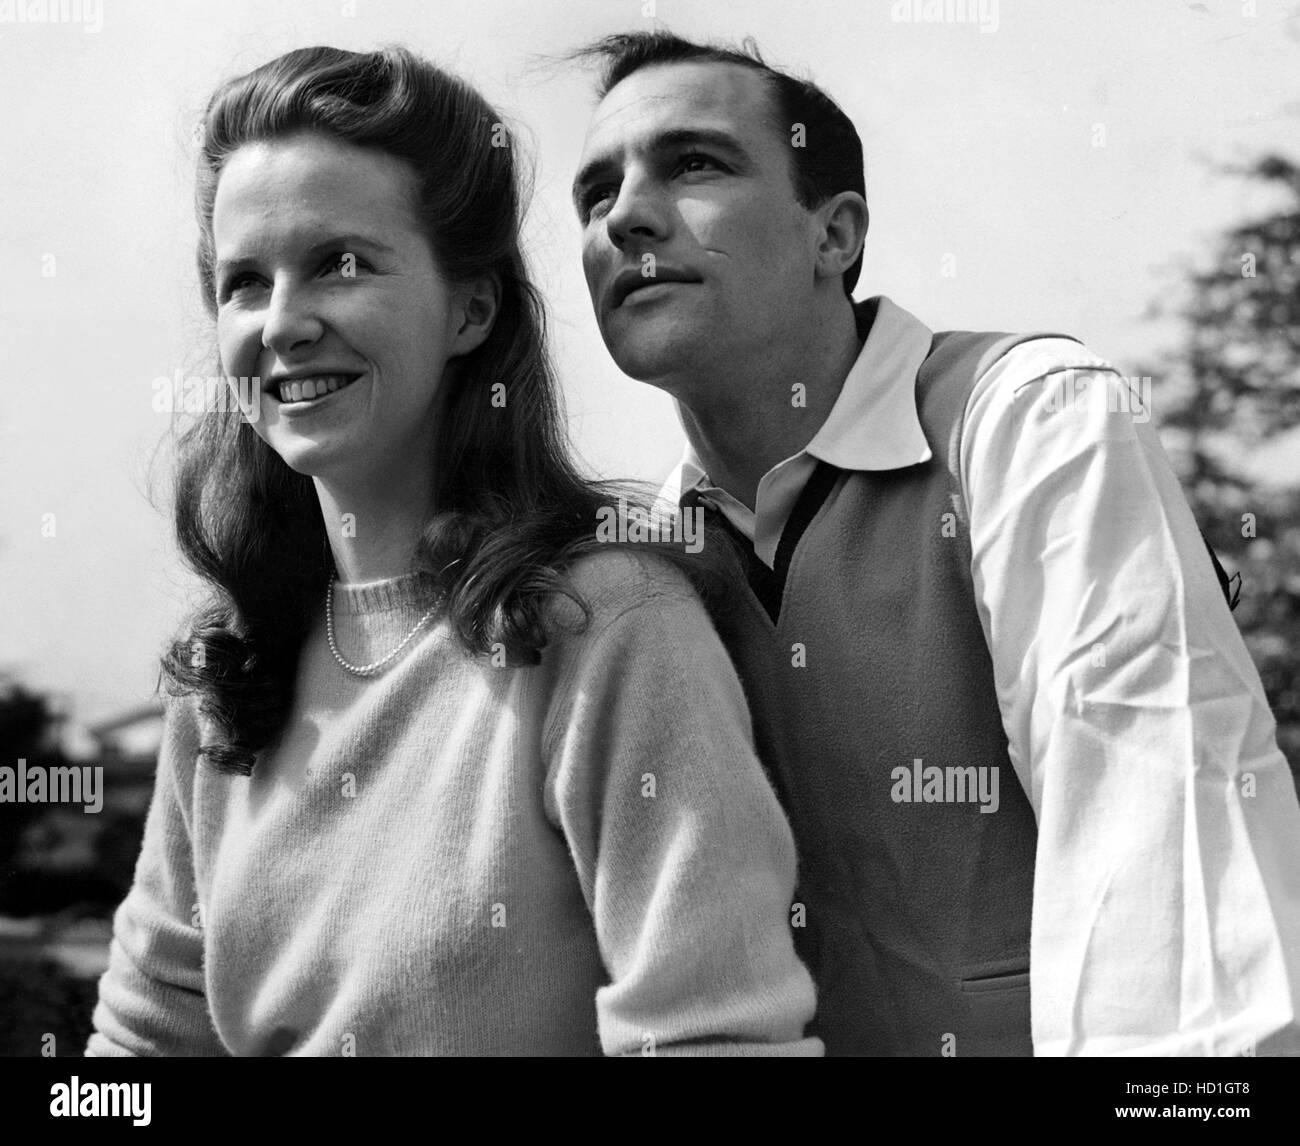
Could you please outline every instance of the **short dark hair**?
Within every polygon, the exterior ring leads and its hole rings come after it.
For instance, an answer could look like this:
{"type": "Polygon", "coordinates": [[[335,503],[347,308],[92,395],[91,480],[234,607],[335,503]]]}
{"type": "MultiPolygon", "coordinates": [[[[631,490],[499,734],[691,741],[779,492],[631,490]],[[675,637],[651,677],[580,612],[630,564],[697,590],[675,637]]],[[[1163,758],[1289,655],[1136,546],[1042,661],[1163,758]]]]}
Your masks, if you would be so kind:
{"type": "MultiPolygon", "coordinates": [[[[785,137],[796,123],[804,125],[804,146],[791,148],[791,174],[797,202],[811,210],[834,195],[849,189],[866,198],[863,148],[857,130],[841,108],[818,86],[767,65],[752,38],[746,38],[739,49],[717,45],[701,45],[663,30],[612,34],[573,52],[570,58],[604,60],[597,94],[603,99],[621,80],[646,67],[671,63],[706,62],[734,64],[759,72],[765,79],[772,95],[773,126],[785,137]]],[[[843,275],[845,293],[850,296],[860,274],[863,253],[843,275]]]]}

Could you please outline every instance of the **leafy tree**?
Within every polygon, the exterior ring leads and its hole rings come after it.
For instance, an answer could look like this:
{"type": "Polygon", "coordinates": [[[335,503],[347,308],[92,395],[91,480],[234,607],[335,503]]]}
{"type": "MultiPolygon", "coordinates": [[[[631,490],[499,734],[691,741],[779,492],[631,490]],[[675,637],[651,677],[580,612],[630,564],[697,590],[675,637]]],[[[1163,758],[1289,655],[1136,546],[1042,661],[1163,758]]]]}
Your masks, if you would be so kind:
{"type": "MultiPolygon", "coordinates": [[[[8,675],[0,675],[0,766],[15,767],[19,759],[26,759],[29,764],[58,765],[64,762],[53,741],[58,717],[48,697],[30,690],[8,675]]],[[[23,830],[40,815],[43,809],[38,805],[6,802],[0,805],[0,904],[5,900],[8,887],[15,874],[12,862],[19,846],[23,830]]]]}
{"type": "Polygon", "coordinates": [[[37,757],[43,758],[48,752],[57,719],[48,697],[31,691],[15,680],[6,676],[0,676],[0,749],[10,766],[20,757],[26,757],[34,763],[37,757]]]}

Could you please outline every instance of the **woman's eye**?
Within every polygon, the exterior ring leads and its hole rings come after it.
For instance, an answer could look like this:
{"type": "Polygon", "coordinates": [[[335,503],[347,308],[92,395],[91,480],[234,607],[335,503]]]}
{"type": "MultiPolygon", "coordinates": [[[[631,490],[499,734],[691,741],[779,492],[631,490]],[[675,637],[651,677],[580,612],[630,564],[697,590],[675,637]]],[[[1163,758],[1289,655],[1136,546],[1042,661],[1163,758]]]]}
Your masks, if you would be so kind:
{"type": "Polygon", "coordinates": [[[246,273],[236,275],[227,280],[223,293],[226,298],[230,297],[244,289],[256,285],[256,276],[246,273]]]}
{"type": "Polygon", "coordinates": [[[345,278],[354,278],[360,269],[369,269],[369,265],[352,252],[341,252],[332,253],[324,262],[321,267],[322,271],[336,273],[345,278]]]}

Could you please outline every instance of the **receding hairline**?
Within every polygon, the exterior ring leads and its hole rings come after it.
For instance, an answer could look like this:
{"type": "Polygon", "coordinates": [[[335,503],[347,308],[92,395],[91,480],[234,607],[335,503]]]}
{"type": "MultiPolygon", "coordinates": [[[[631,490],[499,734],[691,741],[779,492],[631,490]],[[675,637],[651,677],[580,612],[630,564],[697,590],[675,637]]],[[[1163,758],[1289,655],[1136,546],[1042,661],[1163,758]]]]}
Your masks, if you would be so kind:
{"type": "Polygon", "coordinates": [[[780,93],[777,87],[777,81],[780,74],[759,63],[747,64],[739,60],[700,58],[681,59],[657,59],[646,61],[608,86],[602,83],[597,95],[596,107],[601,104],[619,87],[641,73],[672,68],[731,68],[754,76],[767,92],[769,116],[778,117],[780,93]]]}
{"type": "MultiPolygon", "coordinates": [[[[595,105],[597,109],[619,87],[639,74],[650,70],[678,67],[729,67],[755,75],[766,93],[767,106],[760,118],[766,123],[778,144],[784,145],[787,141],[781,115],[781,95],[776,82],[781,73],[775,72],[766,65],[756,62],[749,64],[737,60],[701,58],[659,59],[647,61],[609,86],[601,85],[595,105]]],[[[798,199],[798,177],[797,162],[793,156],[788,156],[788,170],[792,185],[798,199]]],[[[573,183],[574,191],[581,185],[590,168],[597,167],[599,163],[589,163],[583,165],[573,183]]]]}

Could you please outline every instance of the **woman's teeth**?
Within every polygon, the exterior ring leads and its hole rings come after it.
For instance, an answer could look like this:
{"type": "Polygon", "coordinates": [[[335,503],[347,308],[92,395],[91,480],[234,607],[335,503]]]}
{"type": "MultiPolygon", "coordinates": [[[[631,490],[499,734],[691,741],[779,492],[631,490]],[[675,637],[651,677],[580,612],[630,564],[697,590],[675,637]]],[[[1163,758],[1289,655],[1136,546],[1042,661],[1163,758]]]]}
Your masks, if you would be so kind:
{"type": "Polygon", "coordinates": [[[282,403],[290,403],[308,401],[340,389],[355,380],[355,376],[332,374],[279,383],[279,396],[282,403]]]}

